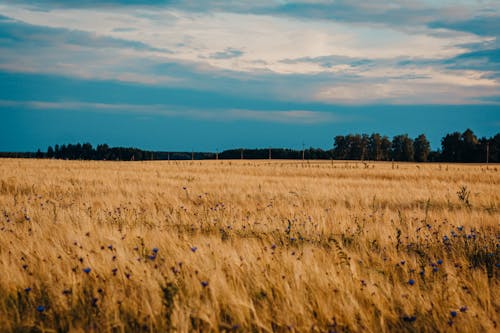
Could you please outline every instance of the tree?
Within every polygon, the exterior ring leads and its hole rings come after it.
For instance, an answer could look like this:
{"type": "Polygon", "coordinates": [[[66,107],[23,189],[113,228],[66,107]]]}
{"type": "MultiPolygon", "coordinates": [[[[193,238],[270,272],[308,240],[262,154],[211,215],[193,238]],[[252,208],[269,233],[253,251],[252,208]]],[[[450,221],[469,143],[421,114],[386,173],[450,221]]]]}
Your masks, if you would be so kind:
{"type": "Polygon", "coordinates": [[[337,159],[343,160],[347,159],[347,157],[349,146],[348,142],[346,137],[342,135],[339,135],[334,138],[334,151],[333,149],[334,158],[337,159]]]}
{"type": "Polygon", "coordinates": [[[442,148],[442,159],[447,162],[457,162],[462,160],[461,152],[461,135],[458,131],[453,133],[449,134],[442,138],[441,142],[442,148]]]}
{"type": "Polygon", "coordinates": [[[494,136],[488,139],[483,137],[479,142],[478,148],[479,152],[479,162],[485,162],[487,161],[491,163],[500,163],[500,132],[494,136]]]}
{"type": "Polygon", "coordinates": [[[380,134],[378,133],[374,133],[370,136],[369,141],[368,149],[369,153],[369,159],[371,160],[380,161],[382,158],[382,138],[380,134]]]}
{"type": "Polygon", "coordinates": [[[346,137],[348,148],[347,159],[352,160],[359,160],[363,159],[363,155],[365,150],[364,143],[362,136],[359,134],[350,134],[346,137]]]}
{"type": "Polygon", "coordinates": [[[101,160],[105,160],[109,159],[109,146],[106,144],[100,144],[97,146],[96,153],[96,159],[101,160]]]}
{"type": "Polygon", "coordinates": [[[394,136],[392,143],[392,147],[393,159],[397,161],[413,161],[414,157],[413,140],[409,138],[407,134],[400,135],[394,136]]]}
{"type": "Polygon", "coordinates": [[[425,135],[424,134],[420,134],[414,141],[414,160],[418,162],[427,162],[430,151],[430,144],[425,135]]]}
{"type": "Polygon", "coordinates": [[[392,144],[388,137],[387,136],[383,136],[381,139],[381,160],[385,161],[389,161],[391,158],[391,152],[392,144]]]}
{"type": "Polygon", "coordinates": [[[479,143],[478,139],[472,130],[468,129],[462,133],[461,138],[461,153],[462,161],[467,162],[479,162],[479,156],[478,145],[479,143]]]}
{"type": "Polygon", "coordinates": [[[47,158],[53,158],[54,156],[54,151],[52,147],[53,146],[49,146],[47,150],[47,158]]]}
{"type": "Polygon", "coordinates": [[[54,148],[54,157],[57,159],[61,158],[61,154],[59,145],[57,143],[54,148]]]}
{"type": "Polygon", "coordinates": [[[85,160],[95,159],[94,152],[92,145],[89,143],[84,143],[81,147],[81,158],[85,160]]]}
{"type": "Polygon", "coordinates": [[[370,138],[368,134],[363,134],[361,135],[360,146],[360,160],[364,160],[369,158],[369,148],[370,138]]]}

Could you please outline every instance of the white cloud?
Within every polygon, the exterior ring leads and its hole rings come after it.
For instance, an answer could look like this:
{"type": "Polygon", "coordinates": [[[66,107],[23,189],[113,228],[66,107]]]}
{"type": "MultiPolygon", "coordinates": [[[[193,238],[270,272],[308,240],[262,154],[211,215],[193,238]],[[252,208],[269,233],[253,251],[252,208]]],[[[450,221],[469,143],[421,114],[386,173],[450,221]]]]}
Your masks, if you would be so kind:
{"type": "MultiPolygon", "coordinates": [[[[438,63],[410,68],[394,67],[394,59],[416,59],[439,60],[450,58],[467,51],[463,45],[491,41],[492,37],[482,37],[463,32],[428,28],[423,24],[404,29],[397,29],[391,25],[320,20],[306,20],[295,17],[205,11],[201,12],[183,11],[167,7],[155,8],[118,7],[84,8],[55,8],[44,11],[37,11],[18,5],[2,4],[0,8],[2,14],[29,24],[87,32],[99,37],[110,37],[147,44],[155,49],[141,49],[125,47],[108,49],[64,44],[39,48],[36,53],[16,50],[2,50],[0,57],[0,68],[36,72],[48,72],[89,78],[110,79],[148,84],[193,85],[200,84],[185,77],[147,71],[144,67],[145,62],[152,63],[173,62],[187,64],[210,75],[232,75],[238,77],[238,73],[258,76],[265,72],[283,75],[321,75],[331,78],[331,83],[308,81],[300,93],[293,92],[300,86],[300,82],[282,86],[279,98],[284,98],[311,92],[310,99],[329,102],[352,103],[368,103],[376,101],[401,102],[421,102],[425,99],[433,103],[467,103],[478,97],[498,94],[499,88],[497,81],[484,78],[485,71],[451,71],[438,63]],[[370,65],[355,66],[340,61],[327,67],[313,61],[284,62],[283,59],[314,58],[331,55],[349,58],[368,59],[374,61],[370,65]],[[240,52],[237,57],[214,56],[225,50],[240,52]]],[[[402,7],[419,9],[436,6],[432,1],[400,1],[392,4],[366,3],[359,5],[366,11],[382,12],[391,8],[402,7]]],[[[470,18],[470,11],[463,10],[471,1],[463,1],[447,6],[448,18],[470,18]]],[[[214,3],[213,8],[225,9],[224,4],[214,3]]],[[[290,118],[299,116],[291,113],[290,118]]]]}

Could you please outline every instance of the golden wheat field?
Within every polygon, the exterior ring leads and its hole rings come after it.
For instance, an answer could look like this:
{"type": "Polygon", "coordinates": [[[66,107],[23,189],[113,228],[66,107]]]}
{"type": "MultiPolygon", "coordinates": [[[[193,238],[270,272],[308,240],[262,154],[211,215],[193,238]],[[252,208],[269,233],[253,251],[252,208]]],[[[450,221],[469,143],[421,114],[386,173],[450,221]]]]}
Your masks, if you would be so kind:
{"type": "Polygon", "coordinates": [[[500,165],[482,165],[338,162],[266,161],[105,162],[1,159],[0,167],[0,331],[34,332],[75,331],[118,332],[140,331],[149,332],[227,331],[246,332],[376,332],[427,331],[498,332],[500,304],[499,257],[500,226],[500,165]]]}

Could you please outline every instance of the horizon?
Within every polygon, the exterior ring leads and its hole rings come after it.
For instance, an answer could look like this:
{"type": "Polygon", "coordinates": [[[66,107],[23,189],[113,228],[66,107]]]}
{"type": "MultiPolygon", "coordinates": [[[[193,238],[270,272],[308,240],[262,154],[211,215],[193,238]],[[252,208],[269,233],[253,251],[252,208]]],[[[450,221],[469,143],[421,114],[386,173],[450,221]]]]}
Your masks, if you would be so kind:
{"type": "Polygon", "coordinates": [[[443,135],[471,128],[478,137],[492,137],[500,130],[500,3],[484,1],[396,1],[390,4],[378,0],[369,3],[346,1],[235,1],[228,3],[212,0],[197,4],[191,1],[144,0],[66,1],[14,0],[0,4],[0,151],[43,151],[56,144],[88,142],[94,145],[104,143],[116,147],[133,147],[153,151],[187,151],[210,152],[241,148],[248,149],[273,147],[302,150],[302,146],[331,150],[334,136],[352,133],[379,133],[390,137],[406,133],[412,138],[425,133],[433,150],[439,149],[443,135]]]}
{"type": "MultiPolygon", "coordinates": [[[[304,144],[300,147],[288,147],[270,146],[248,147],[231,147],[223,149],[207,150],[152,150],[137,146],[117,146],[111,145],[105,142],[101,142],[95,143],[87,141],[80,141],[78,142],[68,142],[51,144],[44,148],[40,147],[29,151],[0,151],[0,153],[35,153],[39,151],[45,154],[49,148],[55,149],[55,146],[62,146],[84,144],[90,144],[94,150],[100,145],[106,145],[110,148],[115,148],[138,149],[146,152],[165,153],[202,153],[215,154],[229,151],[246,150],[265,150],[269,149],[280,150],[290,150],[299,152],[303,150],[318,149],[325,151],[334,151],[334,144],[330,147],[321,147],[307,146],[304,144]]],[[[443,135],[442,139],[449,134],[457,133],[464,134],[462,133],[470,129],[478,139],[487,139],[492,140],[494,136],[500,135],[500,131],[489,137],[487,136],[479,137],[472,129],[468,128],[464,131],[454,131],[443,135]]],[[[394,138],[380,133],[349,133],[347,134],[341,134],[342,136],[353,135],[367,135],[378,134],[382,137],[387,137],[391,142],[394,138]]],[[[441,144],[442,140],[440,140],[440,144],[436,149],[431,141],[429,141],[430,147],[430,152],[441,152],[442,148],[441,144]]],[[[407,133],[401,133],[396,135],[407,135],[407,133]]],[[[417,138],[408,137],[413,141],[417,138]]],[[[420,133],[421,134],[425,135],[425,133],[420,133]]]]}

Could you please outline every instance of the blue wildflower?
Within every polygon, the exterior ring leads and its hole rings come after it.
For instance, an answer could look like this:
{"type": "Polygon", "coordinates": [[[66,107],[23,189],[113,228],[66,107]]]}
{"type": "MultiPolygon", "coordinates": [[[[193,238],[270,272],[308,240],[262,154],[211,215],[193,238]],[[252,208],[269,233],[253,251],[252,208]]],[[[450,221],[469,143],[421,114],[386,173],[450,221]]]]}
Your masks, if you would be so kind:
{"type": "Polygon", "coordinates": [[[154,253],[158,253],[159,249],[155,247],[152,249],[153,254],[154,253]]]}
{"type": "Polygon", "coordinates": [[[459,226],[456,228],[460,231],[464,230],[463,229],[463,226],[459,226]]]}
{"type": "Polygon", "coordinates": [[[195,246],[193,246],[190,248],[193,253],[197,251],[197,247],[195,246]]]}
{"type": "Polygon", "coordinates": [[[456,317],[457,316],[457,312],[455,311],[450,311],[451,318],[452,317],[456,317]]]}
{"type": "Polygon", "coordinates": [[[45,307],[41,305],[39,305],[38,307],[37,305],[36,311],[41,313],[45,311],[45,307]]]}
{"type": "Polygon", "coordinates": [[[209,283],[207,282],[209,281],[201,281],[201,284],[203,288],[207,287],[209,283]]]}
{"type": "Polygon", "coordinates": [[[412,279],[411,278],[408,282],[409,285],[413,286],[415,283],[416,282],[412,279]]]}
{"type": "Polygon", "coordinates": [[[467,311],[467,307],[466,306],[462,306],[460,309],[460,312],[466,312],[467,311]]]}
{"type": "Polygon", "coordinates": [[[443,263],[443,260],[439,259],[438,261],[437,259],[437,264],[440,265],[443,263]]]}
{"type": "Polygon", "coordinates": [[[408,322],[412,322],[416,321],[416,316],[404,316],[402,317],[403,321],[408,322]]]}
{"type": "Polygon", "coordinates": [[[30,289],[32,288],[28,287],[23,290],[27,293],[28,293],[32,290],[30,289]]]}
{"type": "Polygon", "coordinates": [[[83,273],[84,272],[88,274],[91,272],[91,268],[87,267],[83,269],[83,273]]]}

